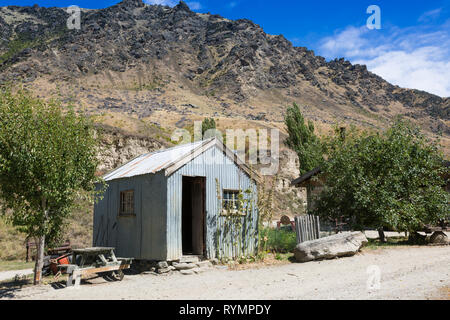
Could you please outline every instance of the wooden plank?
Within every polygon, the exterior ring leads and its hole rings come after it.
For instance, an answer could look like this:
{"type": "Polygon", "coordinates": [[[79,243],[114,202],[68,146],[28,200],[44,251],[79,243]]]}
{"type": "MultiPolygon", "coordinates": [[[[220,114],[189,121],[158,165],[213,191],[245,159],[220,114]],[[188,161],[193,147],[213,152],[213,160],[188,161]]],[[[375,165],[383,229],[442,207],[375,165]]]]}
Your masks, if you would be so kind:
{"type": "Polygon", "coordinates": [[[317,230],[316,234],[316,238],[319,239],[320,237],[320,219],[318,215],[316,218],[316,230],[317,230]]]}
{"type": "Polygon", "coordinates": [[[311,216],[307,215],[305,221],[306,219],[305,228],[306,226],[306,231],[307,241],[311,240],[310,230],[311,232],[310,223],[310,217],[311,216]]]}
{"type": "Polygon", "coordinates": [[[306,241],[306,229],[305,222],[306,220],[304,216],[302,218],[302,242],[306,241]]]}
{"type": "Polygon", "coordinates": [[[125,265],[110,266],[95,268],[81,269],[80,271],[83,276],[95,273],[100,273],[113,271],[122,270],[130,268],[130,265],[128,264],[123,264],[125,265]]]}
{"type": "Polygon", "coordinates": [[[303,218],[301,217],[299,217],[299,227],[300,243],[304,242],[303,241],[303,218]]]}
{"type": "Polygon", "coordinates": [[[116,249],[113,247],[94,247],[92,248],[78,249],[74,249],[72,250],[73,252],[78,254],[91,253],[91,254],[98,253],[109,253],[110,251],[116,249]]]}

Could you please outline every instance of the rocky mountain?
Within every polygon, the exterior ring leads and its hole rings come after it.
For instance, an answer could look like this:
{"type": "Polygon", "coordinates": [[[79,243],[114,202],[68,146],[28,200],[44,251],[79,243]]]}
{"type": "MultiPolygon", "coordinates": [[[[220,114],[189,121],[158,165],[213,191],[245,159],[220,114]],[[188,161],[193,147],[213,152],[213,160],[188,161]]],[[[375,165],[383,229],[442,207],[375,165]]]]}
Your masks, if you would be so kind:
{"type": "Polygon", "coordinates": [[[337,121],[345,122],[367,127],[382,128],[397,115],[402,115],[418,123],[432,136],[442,135],[442,140],[447,149],[450,144],[450,100],[417,90],[404,89],[391,84],[369,71],[362,65],[354,65],[343,59],[328,61],[304,47],[295,47],[281,35],[269,35],[258,25],[246,19],[232,21],[218,15],[194,13],[183,1],[174,7],[147,5],[140,0],[125,0],[109,8],[95,10],[81,9],[81,30],[69,30],[66,25],[70,15],[64,8],[22,7],[14,6],[0,7],[0,82],[21,82],[42,97],[58,97],[73,103],[86,113],[97,115],[99,122],[131,130],[143,123],[168,128],[185,127],[195,120],[209,115],[219,119],[219,127],[247,126],[282,128],[283,115],[287,105],[296,102],[301,105],[306,116],[325,130],[337,121]]]}

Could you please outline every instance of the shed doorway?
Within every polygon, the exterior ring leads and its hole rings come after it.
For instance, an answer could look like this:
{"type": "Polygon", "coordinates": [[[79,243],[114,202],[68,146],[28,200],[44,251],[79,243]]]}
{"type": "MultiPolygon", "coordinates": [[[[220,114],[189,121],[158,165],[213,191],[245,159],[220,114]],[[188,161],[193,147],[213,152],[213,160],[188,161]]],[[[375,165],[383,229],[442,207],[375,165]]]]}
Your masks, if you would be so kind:
{"type": "Polygon", "coordinates": [[[206,251],[206,234],[205,230],[206,212],[206,205],[205,201],[206,197],[206,177],[189,177],[183,176],[182,187],[182,245],[183,255],[205,255],[206,251]]]}

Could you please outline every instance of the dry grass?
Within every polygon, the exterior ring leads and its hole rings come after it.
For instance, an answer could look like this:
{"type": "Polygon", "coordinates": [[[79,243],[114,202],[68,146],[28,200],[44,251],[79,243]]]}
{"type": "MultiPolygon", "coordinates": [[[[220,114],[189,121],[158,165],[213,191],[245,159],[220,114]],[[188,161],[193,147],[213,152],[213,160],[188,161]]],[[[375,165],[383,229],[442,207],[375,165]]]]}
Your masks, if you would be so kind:
{"type": "MultiPolygon", "coordinates": [[[[74,210],[71,216],[68,220],[63,237],[62,242],[66,239],[70,239],[73,247],[88,247],[92,246],[93,211],[93,206],[91,203],[85,202],[80,204],[80,207],[74,210]]],[[[26,255],[25,239],[26,235],[20,232],[14,227],[8,224],[0,217],[0,271],[3,265],[12,264],[25,261],[26,255]]]]}
{"type": "Polygon", "coordinates": [[[0,218],[0,261],[25,260],[26,253],[25,244],[25,240],[26,236],[15,228],[5,222],[3,218],[0,218]]]}

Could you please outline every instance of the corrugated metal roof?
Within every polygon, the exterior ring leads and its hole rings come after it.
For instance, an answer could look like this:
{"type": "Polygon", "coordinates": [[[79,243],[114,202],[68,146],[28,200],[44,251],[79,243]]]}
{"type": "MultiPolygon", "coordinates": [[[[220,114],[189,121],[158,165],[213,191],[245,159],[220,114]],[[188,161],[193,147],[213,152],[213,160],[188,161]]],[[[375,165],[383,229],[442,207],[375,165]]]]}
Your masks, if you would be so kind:
{"type": "Polygon", "coordinates": [[[120,167],[107,174],[103,177],[105,181],[109,181],[121,178],[133,177],[134,176],[158,172],[166,168],[181,159],[182,159],[212,140],[211,138],[210,140],[200,141],[188,144],[186,144],[163,150],[151,153],[141,155],[120,167]]]}
{"type": "Polygon", "coordinates": [[[299,185],[304,182],[310,179],[320,173],[322,172],[321,167],[318,167],[306,173],[300,177],[296,179],[291,182],[291,186],[295,186],[299,185]]]}

